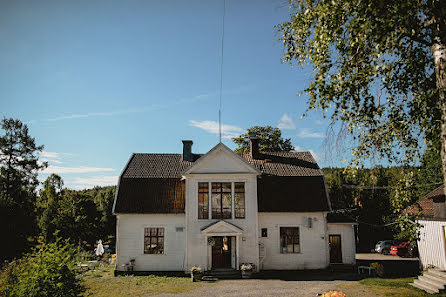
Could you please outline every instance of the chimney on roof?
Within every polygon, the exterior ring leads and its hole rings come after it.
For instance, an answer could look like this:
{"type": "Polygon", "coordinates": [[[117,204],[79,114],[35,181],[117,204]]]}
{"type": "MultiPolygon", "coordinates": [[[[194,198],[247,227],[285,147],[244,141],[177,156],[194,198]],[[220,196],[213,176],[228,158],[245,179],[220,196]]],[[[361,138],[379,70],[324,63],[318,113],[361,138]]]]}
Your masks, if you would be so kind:
{"type": "Polygon", "coordinates": [[[252,158],[253,159],[259,159],[259,140],[256,133],[254,132],[249,132],[249,137],[250,151],[250,155],[252,158]]]}
{"type": "Polygon", "coordinates": [[[186,161],[193,162],[193,158],[192,149],[193,141],[191,140],[182,140],[183,146],[183,161],[186,161]]]}

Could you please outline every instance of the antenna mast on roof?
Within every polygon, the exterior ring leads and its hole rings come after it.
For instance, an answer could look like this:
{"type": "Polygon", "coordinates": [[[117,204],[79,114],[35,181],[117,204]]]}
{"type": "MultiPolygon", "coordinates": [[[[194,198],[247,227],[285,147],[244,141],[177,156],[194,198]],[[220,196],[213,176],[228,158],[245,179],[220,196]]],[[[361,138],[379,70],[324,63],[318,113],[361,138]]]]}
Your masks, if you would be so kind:
{"type": "Polygon", "coordinates": [[[222,25],[222,30],[221,49],[221,58],[220,85],[219,104],[219,141],[221,144],[222,138],[222,129],[221,118],[222,98],[222,92],[223,72],[223,68],[224,54],[223,56],[224,50],[224,37],[225,17],[225,0],[223,0],[223,6],[222,25]]]}

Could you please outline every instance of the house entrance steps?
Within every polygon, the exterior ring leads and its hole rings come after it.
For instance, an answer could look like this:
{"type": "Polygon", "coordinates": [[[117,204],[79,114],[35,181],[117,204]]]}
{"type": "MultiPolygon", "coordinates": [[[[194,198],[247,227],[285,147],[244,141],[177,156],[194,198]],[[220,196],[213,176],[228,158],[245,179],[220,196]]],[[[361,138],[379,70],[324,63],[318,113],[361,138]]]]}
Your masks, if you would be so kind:
{"type": "Polygon", "coordinates": [[[204,272],[203,280],[204,279],[208,278],[227,279],[240,279],[241,277],[241,272],[238,270],[232,269],[220,268],[218,269],[214,269],[207,271],[204,272]]]}
{"type": "Polygon", "coordinates": [[[441,270],[436,268],[431,268],[423,272],[423,275],[420,275],[417,280],[416,278],[411,285],[432,294],[443,292],[445,291],[446,281],[446,271],[441,270]]]}

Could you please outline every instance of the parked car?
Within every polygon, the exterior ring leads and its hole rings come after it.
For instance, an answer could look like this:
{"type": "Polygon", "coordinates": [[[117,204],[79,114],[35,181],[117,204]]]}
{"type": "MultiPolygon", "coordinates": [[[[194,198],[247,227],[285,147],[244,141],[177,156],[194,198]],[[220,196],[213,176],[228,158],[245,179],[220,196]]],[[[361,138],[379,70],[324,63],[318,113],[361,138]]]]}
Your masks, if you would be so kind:
{"type": "Polygon", "coordinates": [[[391,249],[390,253],[393,255],[397,255],[401,257],[414,257],[418,256],[418,249],[416,244],[411,244],[408,242],[403,242],[399,245],[396,245],[391,247],[391,249]]]}
{"type": "Polygon", "coordinates": [[[391,249],[391,246],[396,244],[396,242],[392,240],[382,240],[384,241],[379,241],[375,246],[375,251],[378,253],[385,254],[389,254],[391,249]]]}

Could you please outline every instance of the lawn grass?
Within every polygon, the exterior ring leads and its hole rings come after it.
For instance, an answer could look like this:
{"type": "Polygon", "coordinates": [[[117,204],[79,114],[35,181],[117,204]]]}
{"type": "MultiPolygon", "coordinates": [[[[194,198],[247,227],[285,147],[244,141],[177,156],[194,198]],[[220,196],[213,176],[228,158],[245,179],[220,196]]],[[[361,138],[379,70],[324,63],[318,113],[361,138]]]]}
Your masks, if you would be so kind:
{"type": "Polygon", "coordinates": [[[412,283],[414,279],[412,276],[407,278],[367,278],[359,281],[360,284],[366,287],[375,294],[383,296],[402,297],[407,297],[430,296],[437,296],[446,297],[446,294],[436,294],[432,295],[425,292],[417,289],[411,286],[410,283],[412,283]]]}
{"type": "Polygon", "coordinates": [[[83,296],[105,297],[124,296],[147,296],[168,293],[181,293],[191,291],[200,287],[204,283],[195,283],[191,282],[190,278],[182,277],[144,276],[122,276],[114,277],[113,272],[114,268],[113,265],[105,265],[96,268],[95,270],[89,271],[83,274],[84,284],[87,289],[83,296]]]}

